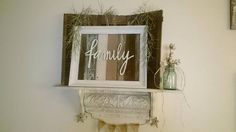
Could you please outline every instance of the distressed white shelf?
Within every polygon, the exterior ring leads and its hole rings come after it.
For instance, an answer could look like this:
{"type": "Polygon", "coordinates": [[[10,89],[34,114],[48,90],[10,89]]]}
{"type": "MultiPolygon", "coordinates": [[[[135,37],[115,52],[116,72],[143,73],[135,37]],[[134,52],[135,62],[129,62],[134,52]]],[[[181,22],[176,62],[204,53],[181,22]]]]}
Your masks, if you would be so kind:
{"type": "Polygon", "coordinates": [[[98,87],[90,87],[74,86],[58,85],[56,85],[56,87],[65,89],[69,89],[84,90],[94,90],[109,91],[120,91],[135,92],[142,92],[157,93],[181,93],[182,91],[178,89],[176,90],[168,90],[162,89],[146,88],[148,89],[140,88],[116,88],[108,87],[106,88],[102,87],[104,88],[98,87]]]}

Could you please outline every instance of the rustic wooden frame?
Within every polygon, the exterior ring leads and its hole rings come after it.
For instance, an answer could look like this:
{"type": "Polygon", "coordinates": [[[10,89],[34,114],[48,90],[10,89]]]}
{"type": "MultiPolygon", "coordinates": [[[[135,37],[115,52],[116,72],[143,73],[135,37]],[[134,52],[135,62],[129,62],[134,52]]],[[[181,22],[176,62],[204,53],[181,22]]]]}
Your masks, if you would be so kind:
{"type": "Polygon", "coordinates": [[[235,30],[236,30],[236,0],[230,0],[230,29],[235,30]]]}
{"type": "MultiPolygon", "coordinates": [[[[92,20],[90,26],[102,26],[107,25],[107,20],[109,21],[109,25],[140,25],[140,24],[149,26],[148,27],[148,31],[153,35],[151,36],[148,35],[148,46],[150,46],[152,51],[151,56],[148,61],[147,76],[147,88],[155,88],[154,81],[154,75],[156,70],[160,67],[161,47],[161,36],[163,16],[162,15],[162,10],[158,11],[147,12],[146,14],[150,16],[148,20],[150,20],[151,24],[149,22],[133,23],[128,23],[133,20],[139,15],[145,14],[145,13],[139,14],[123,16],[116,15],[108,18],[103,15],[90,15],[90,16],[92,20]]],[[[68,44],[68,37],[73,29],[74,24],[73,19],[77,14],[65,14],[64,16],[64,20],[63,41],[63,48],[62,63],[61,84],[64,85],[68,85],[69,81],[70,63],[71,59],[72,43],[68,44]]],[[[83,26],[88,26],[86,25],[80,25],[83,26]]]]}

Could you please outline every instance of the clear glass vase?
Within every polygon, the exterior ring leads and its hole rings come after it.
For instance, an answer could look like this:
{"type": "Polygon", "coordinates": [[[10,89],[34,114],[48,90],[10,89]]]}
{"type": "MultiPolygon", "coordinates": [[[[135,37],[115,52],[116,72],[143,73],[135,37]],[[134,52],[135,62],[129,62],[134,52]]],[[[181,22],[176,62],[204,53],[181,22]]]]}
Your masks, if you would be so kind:
{"type": "Polygon", "coordinates": [[[167,65],[165,68],[163,75],[163,88],[165,89],[172,90],[176,90],[177,88],[177,74],[175,68],[175,66],[173,65],[167,65]]]}

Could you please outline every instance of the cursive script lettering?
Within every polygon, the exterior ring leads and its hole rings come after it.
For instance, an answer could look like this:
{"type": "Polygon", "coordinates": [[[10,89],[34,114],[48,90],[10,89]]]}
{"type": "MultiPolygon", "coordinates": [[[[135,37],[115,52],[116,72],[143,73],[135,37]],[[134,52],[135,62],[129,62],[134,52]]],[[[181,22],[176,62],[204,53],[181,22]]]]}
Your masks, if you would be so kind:
{"type": "Polygon", "coordinates": [[[98,44],[98,40],[96,39],[94,39],[91,44],[90,48],[86,53],[85,51],[85,56],[88,56],[89,58],[88,64],[88,68],[90,68],[91,64],[92,57],[94,59],[95,59],[99,58],[97,59],[112,60],[122,60],[124,61],[120,68],[120,75],[124,75],[125,71],[126,71],[127,65],[129,60],[135,56],[133,55],[129,56],[130,52],[129,51],[125,52],[124,50],[122,53],[121,49],[122,51],[122,43],[119,43],[119,44],[116,51],[115,50],[111,51],[107,51],[103,52],[100,50],[95,51],[98,44]]]}

